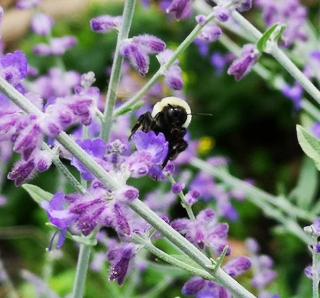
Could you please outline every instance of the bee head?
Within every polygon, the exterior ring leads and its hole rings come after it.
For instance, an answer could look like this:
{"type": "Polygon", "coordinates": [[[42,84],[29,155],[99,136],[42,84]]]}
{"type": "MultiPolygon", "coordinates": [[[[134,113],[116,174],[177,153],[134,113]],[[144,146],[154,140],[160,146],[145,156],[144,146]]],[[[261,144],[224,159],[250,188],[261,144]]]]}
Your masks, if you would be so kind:
{"type": "Polygon", "coordinates": [[[187,102],[179,98],[175,97],[167,97],[165,98],[164,98],[154,106],[152,113],[152,117],[154,117],[159,113],[163,113],[167,123],[171,123],[177,126],[180,126],[186,128],[188,127],[191,121],[192,116],[191,115],[191,110],[187,102]]]}

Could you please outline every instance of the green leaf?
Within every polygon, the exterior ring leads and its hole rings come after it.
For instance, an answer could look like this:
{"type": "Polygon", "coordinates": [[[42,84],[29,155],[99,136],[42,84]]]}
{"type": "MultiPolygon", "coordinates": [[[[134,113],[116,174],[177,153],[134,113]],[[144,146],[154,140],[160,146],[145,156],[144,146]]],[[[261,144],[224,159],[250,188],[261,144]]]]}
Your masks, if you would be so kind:
{"type": "Polygon", "coordinates": [[[309,208],[315,196],[318,187],[317,170],[314,165],[314,164],[309,158],[305,158],[302,165],[297,185],[291,193],[290,197],[294,198],[297,203],[297,205],[305,210],[309,208]]]}
{"type": "Polygon", "coordinates": [[[54,195],[46,191],[35,185],[29,184],[24,184],[23,183],[22,188],[26,190],[34,201],[40,205],[45,201],[50,201],[53,196],[54,195]]]}
{"type": "Polygon", "coordinates": [[[320,144],[319,140],[309,133],[306,129],[299,125],[297,125],[297,133],[298,141],[304,153],[314,161],[316,166],[319,171],[320,169],[320,144]]]}
{"type": "Polygon", "coordinates": [[[279,39],[282,35],[286,27],[284,24],[274,24],[274,25],[267,29],[257,43],[257,48],[261,53],[264,52],[270,52],[271,45],[278,42],[279,39]]]}

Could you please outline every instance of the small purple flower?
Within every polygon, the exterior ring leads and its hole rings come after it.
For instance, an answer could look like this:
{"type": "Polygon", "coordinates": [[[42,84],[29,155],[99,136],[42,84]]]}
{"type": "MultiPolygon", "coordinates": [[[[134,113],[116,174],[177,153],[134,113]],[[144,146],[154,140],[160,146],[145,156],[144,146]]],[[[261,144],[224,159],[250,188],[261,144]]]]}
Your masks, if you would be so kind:
{"type": "Polygon", "coordinates": [[[161,165],[168,153],[168,143],[162,133],[160,133],[157,135],[152,131],[146,133],[141,131],[139,131],[134,135],[133,139],[138,153],[147,154],[150,156],[150,161],[155,165],[161,165]]]}
{"type": "Polygon", "coordinates": [[[227,71],[229,75],[233,75],[237,81],[241,80],[244,77],[249,73],[257,61],[259,56],[259,52],[257,50],[254,45],[248,44],[244,46],[240,57],[233,61],[233,62],[227,71]]]}
{"type": "Polygon", "coordinates": [[[251,262],[249,258],[245,257],[239,257],[235,259],[230,261],[224,266],[224,270],[232,277],[234,278],[239,276],[243,274],[248,271],[251,267],[251,262]]]}
{"type": "Polygon", "coordinates": [[[143,34],[145,35],[141,35],[134,37],[133,38],[133,43],[135,43],[141,47],[147,54],[158,54],[165,50],[166,46],[165,42],[163,41],[159,38],[158,37],[147,34],[143,34]]]}
{"type": "Polygon", "coordinates": [[[300,85],[296,84],[292,86],[286,84],[283,88],[282,91],[282,93],[294,103],[294,106],[296,110],[300,110],[301,106],[302,99],[303,95],[303,89],[300,85]]]}
{"type": "Polygon", "coordinates": [[[0,75],[5,79],[11,84],[16,87],[18,86],[21,81],[25,78],[26,78],[28,71],[28,62],[26,57],[25,54],[20,51],[17,51],[13,53],[9,53],[1,57],[0,58],[0,75]]]}
{"type": "Polygon", "coordinates": [[[179,219],[175,220],[171,223],[172,227],[182,234],[190,241],[201,249],[210,248],[218,255],[220,255],[227,244],[228,228],[228,224],[222,224],[218,223],[214,210],[208,208],[201,211],[197,216],[195,220],[183,219],[179,219]]]}
{"type": "Polygon", "coordinates": [[[313,270],[311,265],[309,266],[308,266],[304,269],[304,273],[306,276],[308,278],[312,280],[313,278],[313,270]]]}
{"type": "Polygon", "coordinates": [[[55,38],[54,38],[50,41],[51,55],[61,56],[65,54],[68,50],[76,46],[77,44],[77,39],[73,36],[63,36],[65,37],[55,38]]]}
{"type": "Polygon", "coordinates": [[[125,244],[123,245],[115,248],[108,251],[108,259],[111,264],[110,279],[112,281],[117,281],[118,284],[121,285],[123,284],[129,268],[130,262],[135,255],[136,251],[135,245],[131,244],[125,244]]]}
{"type": "Polygon", "coordinates": [[[90,26],[92,31],[99,33],[107,33],[113,30],[119,30],[121,25],[122,20],[122,16],[115,16],[103,15],[94,18],[90,20],[90,26]]]}
{"type": "Polygon", "coordinates": [[[121,55],[129,60],[132,66],[143,76],[144,76],[148,73],[149,67],[149,63],[150,63],[148,54],[139,48],[139,46],[130,42],[127,42],[122,44],[121,51],[121,55]]]}
{"type": "Polygon", "coordinates": [[[32,24],[32,29],[34,33],[39,35],[42,36],[48,36],[51,32],[54,22],[52,18],[49,16],[45,14],[41,13],[37,13],[37,14],[33,16],[31,26],[32,24]]]}
{"type": "Polygon", "coordinates": [[[216,17],[218,21],[223,22],[227,22],[229,20],[230,16],[230,10],[226,8],[218,6],[217,5],[214,9],[215,13],[215,17],[216,17]]]}
{"type": "Polygon", "coordinates": [[[320,138],[320,123],[318,122],[314,124],[311,129],[312,132],[315,137],[320,138]]]}
{"type": "Polygon", "coordinates": [[[185,186],[185,184],[177,182],[178,183],[175,183],[172,187],[172,191],[174,194],[178,194],[183,191],[183,190],[185,186]]]}
{"type": "Polygon", "coordinates": [[[177,20],[180,20],[188,18],[191,16],[192,5],[192,1],[190,0],[173,0],[170,5],[166,10],[166,11],[168,14],[172,14],[177,20]]]}
{"type": "Polygon", "coordinates": [[[242,12],[250,10],[252,7],[252,0],[242,0],[238,1],[236,8],[238,11],[242,12]]]}
{"type": "MultiPolygon", "coordinates": [[[[78,143],[87,153],[96,158],[99,160],[102,160],[106,151],[106,146],[105,142],[101,139],[91,140],[87,139],[89,140],[79,141],[78,142],[78,143]]],[[[85,180],[90,181],[94,179],[94,176],[89,172],[85,166],[74,157],[73,156],[71,164],[77,168],[85,180]]]]}
{"type": "MultiPolygon", "coordinates": [[[[165,79],[165,81],[170,89],[175,90],[180,90],[182,89],[184,84],[183,81],[182,75],[182,71],[177,61],[164,73],[165,79]]],[[[173,55],[173,51],[167,49],[157,55],[157,58],[160,64],[162,65],[168,62],[172,56],[173,55]]]]}
{"type": "Polygon", "coordinates": [[[182,291],[183,295],[190,296],[195,295],[206,285],[206,281],[204,279],[197,277],[193,277],[193,278],[187,281],[184,285],[182,289],[182,291]]]}
{"type": "Polygon", "coordinates": [[[41,0],[20,0],[16,3],[16,7],[20,9],[29,9],[34,8],[38,6],[40,4],[41,0]]]}
{"type": "Polygon", "coordinates": [[[206,57],[209,53],[209,44],[205,42],[200,39],[195,39],[194,43],[197,45],[199,52],[202,57],[206,57]]]}
{"type": "MultiPolygon", "coordinates": [[[[231,294],[226,289],[219,285],[211,281],[205,280],[198,277],[194,277],[187,281],[184,285],[182,289],[182,293],[187,296],[194,296],[198,298],[232,298],[231,294]]],[[[245,257],[240,257],[230,261],[223,267],[223,271],[224,270],[233,277],[237,277],[247,272],[251,268],[251,263],[249,259],[245,257]]]]}
{"type": "Polygon", "coordinates": [[[164,51],[166,46],[164,42],[160,39],[154,36],[145,34],[145,35],[136,36],[131,39],[126,40],[122,43],[120,51],[121,55],[129,60],[132,66],[137,70],[138,70],[141,75],[144,76],[148,73],[150,60],[149,55],[154,54],[158,54],[164,51]]]}
{"type": "Polygon", "coordinates": [[[26,161],[19,161],[14,167],[8,175],[8,179],[12,180],[14,181],[16,186],[20,186],[28,180],[32,178],[35,173],[35,163],[33,159],[30,159],[26,161]]]}
{"type": "Polygon", "coordinates": [[[73,36],[66,36],[58,38],[53,38],[51,39],[49,44],[47,44],[41,43],[34,47],[33,52],[35,54],[41,56],[61,56],[65,54],[69,49],[71,49],[77,45],[77,39],[73,36]]]}
{"type": "Polygon", "coordinates": [[[35,149],[39,147],[41,143],[43,136],[42,132],[38,124],[37,125],[38,119],[34,116],[30,116],[24,128],[20,130],[14,144],[13,150],[21,154],[24,160],[28,160],[33,153],[35,149]]]}
{"type": "Polygon", "coordinates": [[[213,54],[212,55],[210,60],[211,62],[211,64],[215,69],[218,74],[222,74],[227,64],[226,58],[224,57],[226,56],[218,52],[217,52],[213,54]]]}
{"type": "Polygon", "coordinates": [[[222,35],[222,31],[220,27],[216,25],[209,24],[203,28],[201,33],[199,34],[198,39],[200,39],[205,42],[209,43],[214,42],[220,39],[222,35]]]}
{"type": "Polygon", "coordinates": [[[36,167],[37,171],[41,173],[47,171],[50,167],[52,163],[52,155],[51,153],[46,151],[40,150],[37,154],[35,159],[36,163],[36,167]]]}
{"type": "Polygon", "coordinates": [[[1,195],[0,196],[0,207],[2,207],[6,205],[7,203],[7,198],[5,196],[1,195]]]}
{"type": "Polygon", "coordinates": [[[190,191],[186,194],[186,198],[187,204],[191,206],[197,202],[200,196],[200,193],[196,190],[192,190],[190,191]]]}

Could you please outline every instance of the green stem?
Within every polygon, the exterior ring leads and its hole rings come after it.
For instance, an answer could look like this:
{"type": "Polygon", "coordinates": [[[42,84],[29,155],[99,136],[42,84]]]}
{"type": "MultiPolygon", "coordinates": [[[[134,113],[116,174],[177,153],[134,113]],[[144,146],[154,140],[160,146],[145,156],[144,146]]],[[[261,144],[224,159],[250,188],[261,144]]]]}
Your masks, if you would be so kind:
{"type": "MultiPolygon", "coordinates": [[[[195,216],[192,210],[192,208],[188,203],[186,198],[183,192],[184,191],[182,191],[178,194],[181,200],[181,204],[183,208],[185,208],[189,218],[192,220],[195,220],[195,216]]],[[[176,184],[176,182],[172,175],[169,175],[167,176],[172,185],[176,184]]]]}
{"type": "MultiPolygon", "coordinates": [[[[194,261],[200,265],[204,269],[210,273],[212,273],[212,261],[207,257],[198,249],[180,234],[164,221],[145,204],[138,199],[136,199],[128,206],[132,209],[150,224],[160,232],[194,261]]],[[[116,180],[111,174],[107,172],[69,136],[64,131],[55,139],[61,144],[81,162],[86,166],[89,171],[106,186],[114,190],[120,189],[124,185],[123,183],[125,182],[116,180]]],[[[4,79],[0,78],[0,91],[6,95],[17,105],[26,112],[39,116],[41,118],[46,116],[25,97],[9,84],[4,79]]],[[[232,292],[243,298],[254,298],[255,296],[249,292],[220,268],[214,274],[218,283],[227,288],[232,292]]],[[[82,253],[83,257],[79,259],[79,264],[83,264],[82,260],[84,256],[89,255],[90,250],[89,246],[82,249],[87,253],[82,253]]],[[[83,270],[83,265],[79,267],[83,270]]]]}
{"type": "MultiPolygon", "coordinates": [[[[288,72],[296,81],[300,83],[300,84],[311,97],[320,104],[320,91],[316,87],[305,75],[288,57],[277,45],[274,45],[271,50],[271,54],[288,72]]],[[[239,13],[237,11],[233,11],[232,15],[235,21],[247,32],[251,35],[258,41],[262,37],[262,33],[258,29],[239,13]]]]}
{"type": "Polygon", "coordinates": [[[257,201],[262,200],[270,204],[277,209],[293,217],[296,217],[304,220],[311,221],[315,220],[315,216],[310,214],[304,210],[300,209],[289,202],[285,199],[281,197],[277,197],[270,194],[254,186],[235,177],[234,177],[224,170],[213,167],[207,163],[197,158],[195,158],[191,161],[191,165],[221,180],[226,184],[233,188],[236,188],[243,191],[247,194],[251,196],[254,200],[253,202],[257,201]]]}
{"type": "Polygon", "coordinates": [[[164,279],[156,284],[156,286],[155,286],[145,293],[139,296],[139,298],[148,298],[159,297],[161,292],[162,292],[167,289],[172,282],[173,282],[173,278],[169,277],[164,277],[164,279]]]}
{"type": "Polygon", "coordinates": [[[151,253],[153,254],[167,263],[175,266],[176,267],[183,269],[187,271],[193,275],[199,276],[209,280],[214,280],[214,278],[211,274],[204,270],[190,265],[166,253],[152,244],[152,242],[148,239],[144,239],[143,237],[139,236],[134,236],[133,240],[137,243],[143,245],[143,247],[151,253]]]}
{"type": "MultiPolygon", "coordinates": [[[[54,154],[53,163],[57,168],[65,177],[68,181],[74,188],[77,191],[84,194],[86,191],[86,190],[74,176],[69,170],[61,161],[58,155],[54,154]]],[[[45,150],[52,151],[50,147],[45,143],[43,141],[42,146],[45,150]]]]}
{"type": "Polygon", "coordinates": [[[108,141],[112,124],[112,117],[114,108],[116,101],[117,96],[117,92],[120,80],[122,64],[123,64],[123,58],[120,54],[120,50],[121,44],[124,40],[128,38],[129,33],[135,9],[136,0],[125,0],[125,3],[122,18],[122,24],[118,36],[110,78],[106,98],[106,107],[104,113],[104,122],[102,128],[102,138],[106,141],[108,141]]]}
{"type": "Polygon", "coordinates": [[[215,14],[213,12],[207,16],[206,22],[202,25],[198,24],[178,47],[174,52],[170,59],[169,59],[167,63],[163,64],[158,70],[144,86],[129,100],[117,109],[115,110],[114,117],[124,113],[126,110],[130,110],[130,108],[136,104],[150,89],[158,80],[175,62],[178,58],[190,45],[195,39],[201,31],[205,25],[209,23],[213,19],[215,14]]]}
{"type": "Polygon", "coordinates": [[[79,253],[75,279],[73,287],[72,298],[80,298],[84,297],[84,291],[86,282],[86,278],[89,262],[91,251],[91,246],[80,244],[80,249],[79,253]]]}

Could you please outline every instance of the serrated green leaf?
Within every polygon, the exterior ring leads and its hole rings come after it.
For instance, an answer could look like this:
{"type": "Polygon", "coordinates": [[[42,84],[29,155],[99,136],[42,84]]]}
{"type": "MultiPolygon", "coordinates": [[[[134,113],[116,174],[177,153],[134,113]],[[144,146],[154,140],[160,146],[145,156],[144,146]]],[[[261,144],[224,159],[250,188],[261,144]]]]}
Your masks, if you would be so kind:
{"type": "Polygon", "coordinates": [[[317,139],[301,126],[297,124],[297,133],[298,141],[301,147],[305,154],[313,160],[318,170],[320,170],[320,141],[317,139]]]}
{"type": "Polygon", "coordinates": [[[35,185],[29,184],[24,184],[23,183],[22,188],[26,190],[34,201],[40,205],[44,202],[46,201],[50,201],[53,196],[51,193],[46,191],[35,185]]]}
{"type": "Polygon", "coordinates": [[[277,42],[282,35],[286,27],[285,25],[281,24],[274,24],[274,25],[267,29],[257,43],[257,48],[261,53],[264,52],[269,52],[270,48],[270,45],[273,43],[277,43],[277,42]]]}
{"type": "Polygon", "coordinates": [[[309,158],[305,158],[302,165],[297,185],[289,196],[296,200],[298,206],[306,210],[309,208],[315,196],[318,187],[317,170],[314,165],[314,164],[309,158]]]}

